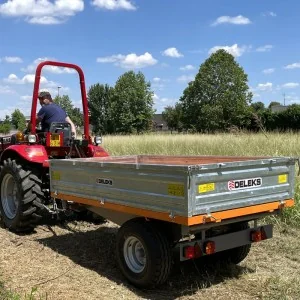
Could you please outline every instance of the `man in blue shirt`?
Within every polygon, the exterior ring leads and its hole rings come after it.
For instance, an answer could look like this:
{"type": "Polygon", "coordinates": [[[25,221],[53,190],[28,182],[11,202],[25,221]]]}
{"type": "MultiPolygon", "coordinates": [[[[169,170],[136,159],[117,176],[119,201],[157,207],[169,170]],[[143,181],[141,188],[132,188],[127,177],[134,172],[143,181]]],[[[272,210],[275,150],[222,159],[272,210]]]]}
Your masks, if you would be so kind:
{"type": "Polygon", "coordinates": [[[36,124],[41,123],[42,129],[42,131],[49,131],[51,123],[54,122],[66,122],[70,123],[73,136],[74,135],[76,135],[76,129],[74,124],[63,109],[58,105],[53,102],[51,95],[48,91],[40,91],[38,95],[38,98],[42,107],[37,114],[37,117],[36,124]]]}

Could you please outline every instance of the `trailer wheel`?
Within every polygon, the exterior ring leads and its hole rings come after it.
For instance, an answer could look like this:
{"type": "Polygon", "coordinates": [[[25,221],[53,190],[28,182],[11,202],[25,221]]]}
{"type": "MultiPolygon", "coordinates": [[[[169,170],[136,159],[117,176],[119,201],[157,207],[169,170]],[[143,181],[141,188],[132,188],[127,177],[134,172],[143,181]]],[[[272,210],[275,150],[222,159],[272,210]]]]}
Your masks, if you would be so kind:
{"type": "Polygon", "coordinates": [[[38,213],[41,202],[42,191],[41,190],[41,182],[39,178],[30,171],[25,170],[14,160],[8,159],[3,161],[3,165],[1,166],[0,177],[0,208],[2,221],[8,229],[19,232],[32,230],[35,222],[41,217],[38,213]]]}
{"type": "Polygon", "coordinates": [[[124,224],[119,230],[117,236],[117,261],[122,273],[130,282],[139,287],[152,287],[164,283],[167,279],[170,273],[171,267],[171,252],[169,243],[166,237],[163,235],[149,222],[137,220],[131,220],[124,224]]]}
{"type": "MultiPolygon", "coordinates": [[[[247,244],[247,245],[242,246],[227,250],[223,251],[219,253],[222,260],[233,263],[234,264],[238,264],[246,258],[249,253],[251,248],[251,244],[247,244]]],[[[242,222],[240,223],[234,224],[233,229],[229,232],[231,232],[248,229],[250,227],[249,226],[248,222],[242,222]]]]}

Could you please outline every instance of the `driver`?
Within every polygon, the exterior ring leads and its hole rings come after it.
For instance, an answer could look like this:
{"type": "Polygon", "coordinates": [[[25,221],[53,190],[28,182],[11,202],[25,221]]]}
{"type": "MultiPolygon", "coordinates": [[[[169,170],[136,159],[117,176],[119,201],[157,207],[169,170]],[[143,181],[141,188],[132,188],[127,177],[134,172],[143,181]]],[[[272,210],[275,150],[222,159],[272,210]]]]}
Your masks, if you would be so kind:
{"type": "Polygon", "coordinates": [[[38,93],[38,98],[41,106],[42,106],[38,113],[37,114],[36,124],[37,124],[41,123],[42,131],[44,132],[49,131],[51,123],[54,122],[66,122],[70,123],[73,137],[74,136],[76,136],[76,129],[74,124],[71,119],[67,116],[66,112],[58,105],[53,102],[51,95],[49,91],[43,90],[38,93]]]}

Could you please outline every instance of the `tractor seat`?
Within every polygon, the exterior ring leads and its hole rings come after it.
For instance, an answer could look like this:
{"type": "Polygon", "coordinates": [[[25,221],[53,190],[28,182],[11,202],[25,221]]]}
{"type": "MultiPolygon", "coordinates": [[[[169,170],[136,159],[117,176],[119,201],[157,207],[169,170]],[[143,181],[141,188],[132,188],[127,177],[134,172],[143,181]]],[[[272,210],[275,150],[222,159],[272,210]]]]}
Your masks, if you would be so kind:
{"type": "Polygon", "coordinates": [[[70,143],[72,136],[71,126],[70,123],[66,122],[52,122],[50,126],[49,132],[54,133],[59,133],[63,132],[64,140],[63,146],[70,146],[70,143]]]}

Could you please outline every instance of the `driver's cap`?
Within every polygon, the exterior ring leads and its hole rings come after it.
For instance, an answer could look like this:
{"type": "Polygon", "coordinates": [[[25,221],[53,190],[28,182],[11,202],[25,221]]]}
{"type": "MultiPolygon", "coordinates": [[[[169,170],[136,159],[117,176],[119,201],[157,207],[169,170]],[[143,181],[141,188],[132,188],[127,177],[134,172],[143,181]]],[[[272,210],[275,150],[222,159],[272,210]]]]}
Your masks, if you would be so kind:
{"type": "Polygon", "coordinates": [[[38,94],[38,98],[41,98],[46,96],[50,96],[51,98],[51,95],[49,91],[47,90],[40,90],[38,94]]]}

